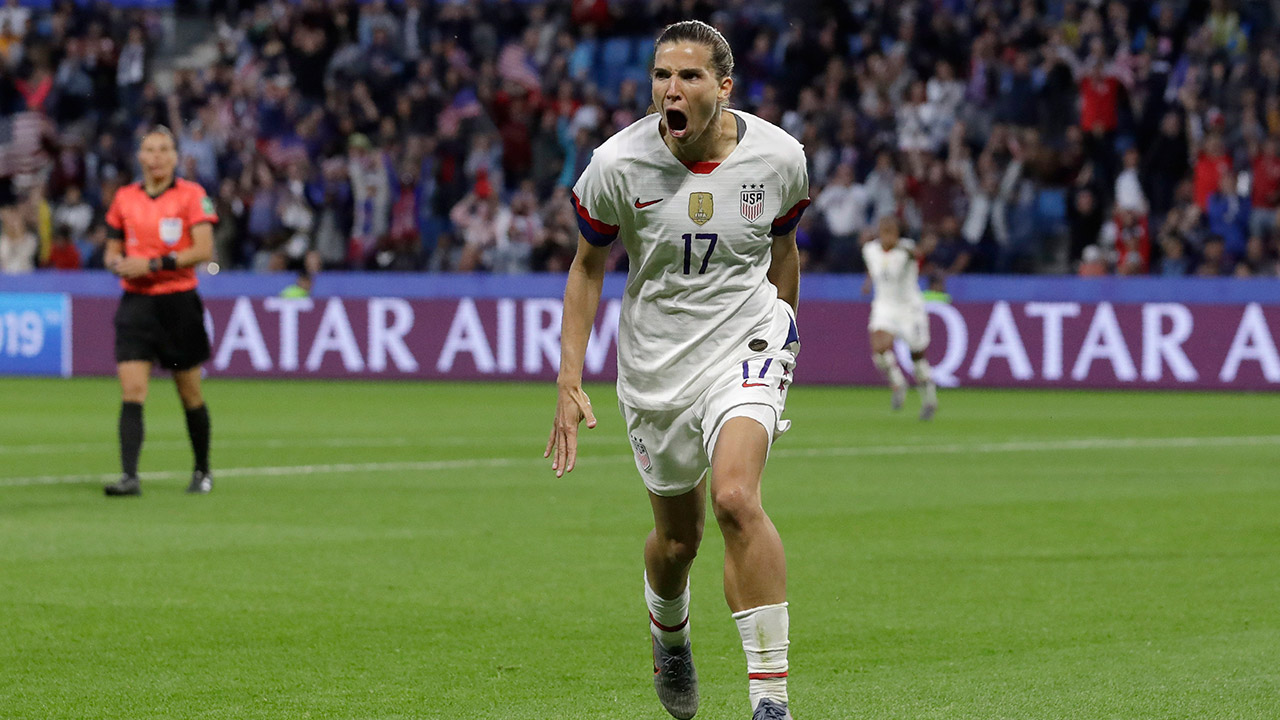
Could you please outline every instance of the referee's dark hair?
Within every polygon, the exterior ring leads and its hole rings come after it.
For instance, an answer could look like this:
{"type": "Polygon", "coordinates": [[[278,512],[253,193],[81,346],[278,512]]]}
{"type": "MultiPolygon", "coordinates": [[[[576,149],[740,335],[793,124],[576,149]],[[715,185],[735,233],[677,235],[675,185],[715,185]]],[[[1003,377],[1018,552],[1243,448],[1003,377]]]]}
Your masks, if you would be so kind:
{"type": "Polygon", "coordinates": [[[163,124],[157,124],[150,127],[141,137],[139,143],[152,135],[161,135],[168,138],[173,144],[176,151],[178,147],[178,139],[170,128],[163,124]]]}

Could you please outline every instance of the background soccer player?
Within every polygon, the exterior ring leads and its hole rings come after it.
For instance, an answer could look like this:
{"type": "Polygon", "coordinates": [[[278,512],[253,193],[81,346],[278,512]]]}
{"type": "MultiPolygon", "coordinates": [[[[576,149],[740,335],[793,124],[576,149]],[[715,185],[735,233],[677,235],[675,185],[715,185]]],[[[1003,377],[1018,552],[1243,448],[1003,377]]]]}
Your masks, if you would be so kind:
{"type": "Polygon", "coordinates": [[[119,432],[122,478],[104,489],[108,496],[139,495],[138,460],[144,436],[143,409],[154,364],[171,370],[184,410],[196,465],[187,492],[209,493],[213,480],[209,467],[210,422],[201,387],[201,364],[210,357],[210,344],[204,327],[203,306],[196,292],[195,266],[211,259],[213,246],[212,225],[218,219],[201,185],[174,177],[178,158],[174,137],[161,126],[147,133],[141,141],[137,157],[143,173],[143,181],[119,188],[105,218],[112,231],[104,259],[108,268],[120,277],[124,292],[115,317],[115,354],[122,393],[119,432]]]}
{"type": "Polygon", "coordinates": [[[892,349],[894,338],[902,338],[909,346],[919,390],[922,398],[921,420],[931,420],[937,409],[937,394],[930,367],[924,356],[930,341],[928,321],[918,277],[918,262],[914,240],[901,238],[897,219],[890,216],[880,219],[877,238],[869,240],[862,247],[867,270],[863,293],[875,286],[869,325],[873,361],[892,387],[892,409],[900,411],[905,400],[906,382],[892,349]]]}
{"type": "Polygon", "coordinates": [[[609,244],[620,236],[631,261],[619,328],[619,399],[640,474],[648,489],[655,525],[645,544],[645,596],[650,616],[656,690],[663,705],[675,718],[692,718],[699,705],[689,637],[689,570],[702,538],[709,468],[712,508],[725,540],[724,593],[739,629],[747,660],[750,699],[754,720],[790,719],[786,682],[788,637],[785,555],[779,534],[761,506],[761,481],[771,442],[789,426],[781,417],[799,346],[795,323],[799,276],[795,229],[809,198],[803,147],[782,130],[752,115],[725,109],[732,89],[733,56],[723,36],[708,24],[692,21],[670,25],[657,40],[652,80],[654,113],[615,135],[597,149],[573,192],[582,237],[566,283],[557,415],[546,451],[558,475],[574,469],[578,423],[597,424],[588,398],[581,388],[583,359],[600,296],[609,244]]]}

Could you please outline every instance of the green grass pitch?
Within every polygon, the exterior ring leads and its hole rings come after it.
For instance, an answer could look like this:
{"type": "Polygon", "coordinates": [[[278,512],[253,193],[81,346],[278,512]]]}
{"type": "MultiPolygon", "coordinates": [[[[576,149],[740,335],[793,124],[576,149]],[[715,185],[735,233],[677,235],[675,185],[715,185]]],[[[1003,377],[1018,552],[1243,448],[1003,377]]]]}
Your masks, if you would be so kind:
{"type": "MultiPolygon", "coordinates": [[[[204,498],[184,495],[191,460],[172,383],[158,379],[147,408],[143,498],[107,500],[99,487],[116,469],[117,388],[110,380],[0,380],[0,718],[332,719],[451,718],[660,720],[667,717],[653,698],[639,549],[651,521],[610,387],[589,388],[602,422],[584,436],[579,469],[558,482],[541,456],[555,399],[553,386],[209,381],[206,388],[214,424],[215,493],[204,498]]],[[[765,481],[765,504],[787,543],[790,577],[792,698],[797,720],[871,719],[1277,718],[1280,705],[1280,396],[947,390],[934,424],[889,412],[887,390],[798,387],[788,401],[794,428],[775,446],[765,481]]],[[[712,521],[693,575],[693,630],[706,720],[746,719],[745,663],[719,587],[722,544],[712,521]]]]}

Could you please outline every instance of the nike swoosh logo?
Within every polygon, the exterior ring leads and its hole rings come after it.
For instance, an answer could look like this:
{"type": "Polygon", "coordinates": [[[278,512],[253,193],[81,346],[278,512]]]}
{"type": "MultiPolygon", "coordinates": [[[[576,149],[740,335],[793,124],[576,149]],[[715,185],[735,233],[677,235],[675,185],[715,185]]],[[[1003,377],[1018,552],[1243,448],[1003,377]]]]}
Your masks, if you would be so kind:
{"type": "Polygon", "coordinates": [[[744,381],[742,387],[746,388],[755,387],[766,387],[770,384],[766,383],[751,383],[744,381]]]}
{"type": "Polygon", "coordinates": [[[666,198],[662,198],[642,203],[638,196],[634,202],[634,207],[637,209],[643,209],[650,206],[660,202],[666,198]]]}

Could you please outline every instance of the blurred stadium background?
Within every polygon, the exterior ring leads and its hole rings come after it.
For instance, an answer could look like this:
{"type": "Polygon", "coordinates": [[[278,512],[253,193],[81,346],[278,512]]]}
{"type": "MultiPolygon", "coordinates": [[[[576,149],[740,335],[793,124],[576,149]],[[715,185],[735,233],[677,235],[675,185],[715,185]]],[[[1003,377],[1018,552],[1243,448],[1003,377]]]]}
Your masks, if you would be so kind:
{"type": "MultiPolygon", "coordinates": [[[[1274,466],[1280,444],[1280,222],[1280,2],[848,1],[224,2],[4,0],[0,13],[0,671],[0,718],[662,718],[648,682],[637,546],[650,521],[616,416],[585,437],[582,467],[558,484],[540,458],[554,402],[560,295],[578,231],[566,192],[601,141],[646,112],[652,37],[671,20],[702,18],[722,29],[736,53],[734,105],[779,124],[806,144],[814,203],[800,227],[802,354],[789,411],[797,426],[774,450],[766,501],[789,546],[798,718],[1275,718],[1275,660],[1280,501],[1274,466]],[[103,505],[98,487],[116,466],[110,320],[120,289],[102,265],[104,207],[138,172],[132,155],[140,130],[161,122],[180,137],[181,170],[217,201],[216,264],[200,277],[215,348],[206,391],[214,417],[215,494],[201,500],[182,496],[188,460],[178,407],[157,384],[149,405],[142,503],[103,505]],[[858,245],[867,227],[890,213],[921,241],[943,410],[931,427],[890,413],[870,362],[858,245]],[[278,297],[304,270],[315,278],[308,297],[278,297]]],[[[743,716],[738,648],[718,595],[718,547],[712,539],[695,571],[694,601],[708,719],[743,716]]],[[[614,333],[626,256],[616,252],[586,369],[596,407],[613,403],[614,333]]]]}

